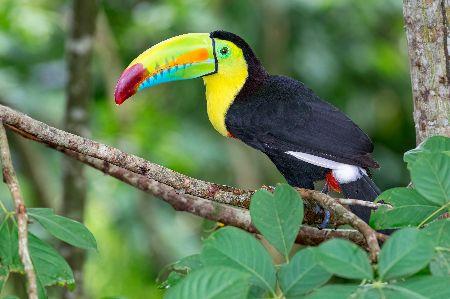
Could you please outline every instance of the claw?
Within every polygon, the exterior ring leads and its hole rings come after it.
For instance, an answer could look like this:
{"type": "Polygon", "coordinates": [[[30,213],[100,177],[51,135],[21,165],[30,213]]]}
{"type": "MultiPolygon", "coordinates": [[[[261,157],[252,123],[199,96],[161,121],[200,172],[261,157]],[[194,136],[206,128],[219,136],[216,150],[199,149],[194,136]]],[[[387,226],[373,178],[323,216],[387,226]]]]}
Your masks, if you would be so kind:
{"type": "Polygon", "coordinates": [[[325,194],[328,194],[329,190],[329,187],[327,182],[326,181],[323,187],[321,192],[325,194]]]}
{"type": "Polygon", "coordinates": [[[329,211],[316,204],[314,208],[314,213],[319,214],[319,215],[322,214],[324,215],[324,218],[322,222],[318,227],[319,229],[323,229],[329,226],[331,215],[329,211]]]}
{"type": "Polygon", "coordinates": [[[328,210],[324,210],[324,218],[323,222],[319,225],[319,229],[325,229],[328,225],[330,221],[330,212],[328,210]]]}

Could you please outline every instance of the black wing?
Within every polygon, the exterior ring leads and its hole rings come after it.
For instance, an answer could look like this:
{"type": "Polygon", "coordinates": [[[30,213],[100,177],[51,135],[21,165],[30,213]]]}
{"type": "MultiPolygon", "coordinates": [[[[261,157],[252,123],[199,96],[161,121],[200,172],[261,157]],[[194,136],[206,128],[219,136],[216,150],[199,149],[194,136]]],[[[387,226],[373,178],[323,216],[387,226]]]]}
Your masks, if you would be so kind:
{"type": "Polygon", "coordinates": [[[251,95],[238,95],[228,111],[226,118],[227,129],[235,136],[251,146],[268,153],[276,151],[280,152],[295,151],[307,153],[343,163],[360,166],[365,168],[369,167],[378,168],[378,164],[371,158],[370,154],[373,150],[373,144],[367,135],[343,113],[330,104],[322,100],[301,83],[290,78],[278,76],[271,76],[258,90],[251,95]]]}

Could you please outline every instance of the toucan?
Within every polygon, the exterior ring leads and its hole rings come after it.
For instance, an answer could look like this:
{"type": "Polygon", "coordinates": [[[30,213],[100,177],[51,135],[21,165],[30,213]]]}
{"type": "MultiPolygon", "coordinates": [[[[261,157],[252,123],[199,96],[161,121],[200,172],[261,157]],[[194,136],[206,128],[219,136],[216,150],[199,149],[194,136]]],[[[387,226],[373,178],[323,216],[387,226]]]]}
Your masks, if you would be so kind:
{"type": "MultiPolygon", "coordinates": [[[[301,188],[314,189],[314,182],[324,179],[326,188],[343,193],[345,197],[369,201],[373,201],[381,192],[369,176],[369,168],[380,168],[371,156],[374,147],[369,137],[347,116],[329,103],[323,100],[301,82],[285,76],[271,75],[266,71],[249,45],[239,35],[220,30],[209,33],[189,33],[170,38],[151,47],[135,58],[120,76],[115,91],[115,102],[119,105],[139,91],[166,82],[202,77],[206,88],[207,111],[210,122],[217,131],[224,136],[238,139],[268,156],[290,185],[301,188]]],[[[370,216],[370,209],[355,206],[351,209],[361,218],[367,222],[370,216]]]]}

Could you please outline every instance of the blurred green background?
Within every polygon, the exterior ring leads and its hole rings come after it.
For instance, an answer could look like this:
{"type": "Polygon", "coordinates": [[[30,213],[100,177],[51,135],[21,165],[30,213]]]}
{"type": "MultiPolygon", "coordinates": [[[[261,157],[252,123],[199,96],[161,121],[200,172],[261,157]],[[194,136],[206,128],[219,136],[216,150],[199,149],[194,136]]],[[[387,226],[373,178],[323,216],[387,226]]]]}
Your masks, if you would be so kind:
{"type": "MultiPolygon", "coordinates": [[[[214,0],[170,0],[166,1],[106,0],[100,2],[93,62],[93,96],[90,103],[90,137],[191,176],[219,183],[248,188],[255,188],[284,181],[275,168],[265,157],[235,140],[229,140],[216,133],[208,121],[202,80],[192,80],[162,85],[143,92],[119,108],[114,105],[113,96],[114,85],[121,72],[135,56],[155,43],[178,34],[222,29],[239,34],[251,45],[270,73],[287,75],[303,81],[319,95],[347,113],[375,142],[374,156],[382,168],[374,173],[374,180],[383,189],[406,184],[409,178],[402,157],[404,151],[413,147],[415,142],[406,38],[404,34],[401,1],[299,0],[260,1],[214,0]]],[[[86,224],[93,232],[99,244],[99,252],[90,252],[85,273],[86,294],[93,298],[158,298],[162,296],[155,279],[165,266],[179,258],[199,251],[204,224],[200,218],[183,213],[176,213],[166,204],[96,171],[88,169],[88,200],[85,214],[86,224]]],[[[52,0],[0,0],[0,101],[56,127],[61,127],[64,114],[66,73],[64,50],[68,27],[68,13],[71,2],[52,0]]],[[[61,153],[10,135],[17,170],[29,206],[51,206],[57,210],[61,205],[61,153]]],[[[8,190],[1,184],[0,189],[1,200],[11,206],[8,190]]],[[[8,291],[14,294],[14,285],[10,285],[8,291]]]]}

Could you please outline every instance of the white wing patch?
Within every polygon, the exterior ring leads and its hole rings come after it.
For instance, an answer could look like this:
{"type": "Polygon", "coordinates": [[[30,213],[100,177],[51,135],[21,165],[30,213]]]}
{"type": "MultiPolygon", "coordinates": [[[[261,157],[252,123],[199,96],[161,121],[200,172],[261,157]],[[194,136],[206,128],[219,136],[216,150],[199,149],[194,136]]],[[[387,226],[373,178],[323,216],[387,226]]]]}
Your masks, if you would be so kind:
{"type": "Polygon", "coordinates": [[[362,168],[354,165],[346,164],[338,162],[324,158],[309,154],[301,152],[289,151],[285,153],[293,156],[298,159],[303,161],[320,167],[327,168],[331,170],[334,177],[339,183],[347,183],[355,181],[360,178],[364,175],[367,175],[366,171],[362,168]]]}

